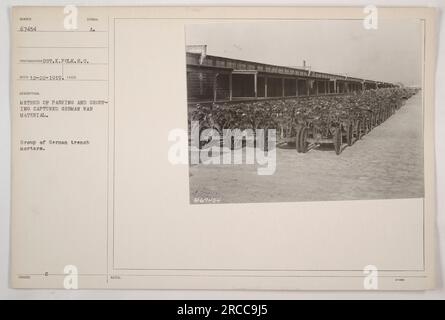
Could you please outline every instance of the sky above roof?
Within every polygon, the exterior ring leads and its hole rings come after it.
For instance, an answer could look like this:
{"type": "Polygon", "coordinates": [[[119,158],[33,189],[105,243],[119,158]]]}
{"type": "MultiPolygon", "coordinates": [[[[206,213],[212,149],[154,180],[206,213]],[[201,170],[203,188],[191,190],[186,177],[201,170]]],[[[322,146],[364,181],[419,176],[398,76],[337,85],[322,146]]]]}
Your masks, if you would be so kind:
{"type": "Polygon", "coordinates": [[[364,28],[361,20],[340,20],[268,21],[209,23],[191,24],[186,26],[186,45],[207,45],[207,54],[285,66],[298,67],[303,66],[303,59],[315,71],[339,74],[345,74],[349,76],[408,85],[421,85],[422,62],[422,23],[417,20],[387,20],[379,19],[377,30],[368,30],[364,28]]]}

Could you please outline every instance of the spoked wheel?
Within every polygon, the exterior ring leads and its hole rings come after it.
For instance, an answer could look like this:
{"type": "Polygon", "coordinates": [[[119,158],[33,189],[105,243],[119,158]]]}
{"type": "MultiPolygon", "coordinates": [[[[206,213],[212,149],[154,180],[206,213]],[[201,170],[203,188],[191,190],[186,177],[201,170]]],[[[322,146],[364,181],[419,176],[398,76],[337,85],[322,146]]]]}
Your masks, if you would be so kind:
{"type": "Polygon", "coordinates": [[[333,134],[333,140],[334,148],[336,155],[339,155],[341,153],[342,149],[342,132],[341,127],[337,128],[336,128],[333,134]]]}
{"type": "Polygon", "coordinates": [[[350,124],[347,126],[346,135],[346,144],[347,142],[348,146],[351,146],[353,143],[353,128],[352,124],[350,124]]]}
{"type": "Polygon", "coordinates": [[[295,129],[295,134],[296,132],[295,139],[295,147],[298,153],[300,153],[300,136],[303,126],[301,125],[297,125],[295,129]]]}
{"type": "Polygon", "coordinates": [[[307,141],[308,130],[309,129],[305,127],[302,129],[302,133],[300,135],[300,148],[302,153],[306,153],[308,151],[308,147],[309,145],[307,141]]]}
{"type": "Polygon", "coordinates": [[[358,120],[356,126],[356,139],[359,140],[361,139],[362,135],[362,124],[361,120],[358,120]]]}
{"type": "Polygon", "coordinates": [[[372,119],[368,118],[366,120],[366,133],[369,133],[372,129],[371,120],[372,119]]]}
{"type": "Polygon", "coordinates": [[[302,126],[300,126],[297,131],[296,140],[296,148],[298,153],[306,153],[308,150],[307,136],[308,130],[306,127],[302,126]]]}

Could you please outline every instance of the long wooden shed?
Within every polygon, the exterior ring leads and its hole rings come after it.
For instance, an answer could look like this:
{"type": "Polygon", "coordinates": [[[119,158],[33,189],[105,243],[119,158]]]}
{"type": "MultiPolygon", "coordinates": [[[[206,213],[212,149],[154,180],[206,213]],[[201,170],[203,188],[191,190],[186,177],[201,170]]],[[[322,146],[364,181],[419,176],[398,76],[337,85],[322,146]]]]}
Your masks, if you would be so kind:
{"type": "Polygon", "coordinates": [[[287,67],[234,59],[223,57],[208,55],[203,52],[186,52],[187,72],[187,89],[189,102],[200,102],[227,101],[249,99],[284,98],[313,95],[342,94],[377,88],[394,87],[395,85],[390,83],[351,77],[341,75],[319,72],[301,68],[287,67]]]}

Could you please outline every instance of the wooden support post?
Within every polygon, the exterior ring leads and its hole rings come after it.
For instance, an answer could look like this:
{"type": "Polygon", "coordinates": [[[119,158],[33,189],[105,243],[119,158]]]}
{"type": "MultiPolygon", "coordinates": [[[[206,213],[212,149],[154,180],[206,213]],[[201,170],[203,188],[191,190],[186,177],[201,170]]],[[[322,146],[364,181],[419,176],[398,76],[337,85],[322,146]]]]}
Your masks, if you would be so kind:
{"type": "Polygon", "coordinates": [[[257,82],[258,84],[257,77],[257,73],[254,73],[254,95],[256,99],[258,97],[257,82]]]}
{"type": "Polygon", "coordinates": [[[233,94],[232,85],[232,71],[229,76],[229,99],[231,102],[233,94]]]}
{"type": "Polygon", "coordinates": [[[282,78],[282,97],[285,97],[285,78],[282,78]]]}
{"type": "Polygon", "coordinates": [[[264,77],[264,90],[265,94],[264,92],[264,97],[267,98],[268,96],[267,89],[268,91],[268,78],[266,77],[264,77]]]}
{"type": "Polygon", "coordinates": [[[298,79],[295,79],[296,83],[295,92],[295,96],[298,96],[299,93],[297,92],[299,91],[298,88],[298,79]]]}
{"type": "Polygon", "coordinates": [[[216,73],[214,78],[213,85],[213,101],[215,102],[217,99],[217,81],[219,73],[216,73]]]}

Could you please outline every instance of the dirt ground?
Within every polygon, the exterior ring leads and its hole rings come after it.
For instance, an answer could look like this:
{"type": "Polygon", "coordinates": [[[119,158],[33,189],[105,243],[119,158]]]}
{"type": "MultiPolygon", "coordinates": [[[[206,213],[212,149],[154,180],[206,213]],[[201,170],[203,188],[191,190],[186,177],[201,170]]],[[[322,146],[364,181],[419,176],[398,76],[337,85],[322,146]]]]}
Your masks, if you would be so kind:
{"type": "Polygon", "coordinates": [[[256,165],[194,165],[190,167],[190,197],[192,203],[202,203],[281,202],[335,200],[411,198],[424,197],[423,177],[422,101],[420,92],[406,102],[404,106],[382,124],[375,128],[352,146],[345,148],[338,157],[333,150],[311,150],[305,154],[297,153],[295,149],[277,149],[276,158],[277,166],[274,175],[258,175],[256,165]]]}

